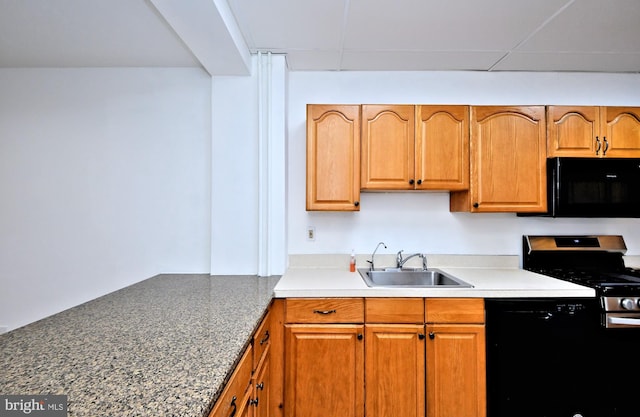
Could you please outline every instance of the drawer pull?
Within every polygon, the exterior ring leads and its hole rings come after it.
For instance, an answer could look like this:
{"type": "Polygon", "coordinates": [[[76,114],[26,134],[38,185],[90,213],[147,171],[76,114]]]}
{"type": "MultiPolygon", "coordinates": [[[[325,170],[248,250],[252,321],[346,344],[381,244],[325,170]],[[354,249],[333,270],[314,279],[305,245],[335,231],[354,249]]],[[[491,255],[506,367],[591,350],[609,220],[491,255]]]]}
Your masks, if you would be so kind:
{"type": "Polygon", "coordinates": [[[268,341],[270,337],[269,331],[267,329],[264,336],[260,342],[260,345],[262,345],[268,341]]]}
{"type": "Polygon", "coordinates": [[[313,313],[318,314],[324,315],[328,315],[333,313],[337,313],[337,310],[335,309],[331,309],[333,310],[314,310],[313,313]]]}
{"type": "Polygon", "coordinates": [[[237,411],[237,407],[236,403],[237,397],[235,396],[233,396],[230,406],[231,407],[233,408],[231,413],[229,416],[229,417],[233,417],[235,416],[237,411]]]}

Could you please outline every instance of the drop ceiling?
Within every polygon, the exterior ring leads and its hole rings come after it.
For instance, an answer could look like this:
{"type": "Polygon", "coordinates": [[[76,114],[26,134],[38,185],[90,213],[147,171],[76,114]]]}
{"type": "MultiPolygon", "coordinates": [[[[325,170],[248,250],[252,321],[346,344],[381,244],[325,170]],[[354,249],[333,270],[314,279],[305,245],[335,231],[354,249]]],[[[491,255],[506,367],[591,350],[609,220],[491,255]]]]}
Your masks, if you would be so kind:
{"type": "Polygon", "coordinates": [[[247,73],[246,59],[231,59],[219,51],[233,51],[240,56],[261,51],[286,54],[289,68],[294,71],[341,70],[438,70],[640,72],[640,1],[636,0],[242,0],[182,0],[178,2],[163,0],[0,0],[0,67],[107,67],[130,66],[203,67],[213,75],[247,73]]]}

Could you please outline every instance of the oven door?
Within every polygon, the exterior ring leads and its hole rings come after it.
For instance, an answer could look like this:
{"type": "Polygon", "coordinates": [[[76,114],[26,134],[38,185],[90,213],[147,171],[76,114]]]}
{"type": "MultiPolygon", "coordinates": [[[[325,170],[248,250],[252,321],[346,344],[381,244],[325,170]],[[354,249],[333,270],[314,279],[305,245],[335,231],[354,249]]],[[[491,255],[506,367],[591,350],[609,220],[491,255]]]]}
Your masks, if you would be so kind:
{"type": "Polygon", "coordinates": [[[628,329],[635,329],[640,332],[640,314],[620,313],[608,313],[603,316],[603,326],[608,329],[619,329],[623,328],[628,329]]]}

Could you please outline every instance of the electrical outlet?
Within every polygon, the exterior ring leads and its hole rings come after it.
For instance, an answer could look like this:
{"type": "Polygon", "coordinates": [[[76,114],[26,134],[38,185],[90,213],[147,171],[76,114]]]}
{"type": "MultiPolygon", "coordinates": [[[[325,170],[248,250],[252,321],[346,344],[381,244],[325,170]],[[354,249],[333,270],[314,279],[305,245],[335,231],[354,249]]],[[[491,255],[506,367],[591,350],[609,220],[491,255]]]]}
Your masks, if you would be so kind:
{"type": "Polygon", "coordinates": [[[315,239],[315,227],[311,226],[308,226],[307,229],[307,240],[310,241],[314,241],[315,239]]]}

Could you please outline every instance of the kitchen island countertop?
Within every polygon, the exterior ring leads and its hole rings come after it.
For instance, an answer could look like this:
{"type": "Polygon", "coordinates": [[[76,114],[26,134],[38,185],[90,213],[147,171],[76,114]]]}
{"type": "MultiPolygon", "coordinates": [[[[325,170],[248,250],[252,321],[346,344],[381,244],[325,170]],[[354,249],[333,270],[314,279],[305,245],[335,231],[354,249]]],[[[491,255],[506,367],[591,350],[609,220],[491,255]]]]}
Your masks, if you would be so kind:
{"type": "Polygon", "coordinates": [[[200,417],[208,414],[272,298],[274,285],[280,277],[263,278],[252,276],[210,276],[206,274],[159,275],[7,333],[0,336],[0,395],[68,395],[68,416],[193,416],[200,417]]]}

